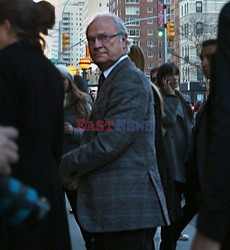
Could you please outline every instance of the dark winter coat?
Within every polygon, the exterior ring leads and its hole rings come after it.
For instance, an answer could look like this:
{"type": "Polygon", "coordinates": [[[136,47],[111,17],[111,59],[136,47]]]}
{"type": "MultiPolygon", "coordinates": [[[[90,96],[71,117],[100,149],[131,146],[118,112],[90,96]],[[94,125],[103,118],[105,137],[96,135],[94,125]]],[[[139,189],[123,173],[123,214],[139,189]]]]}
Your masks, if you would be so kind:
{"type": "MultiPolygon", "coordinates": [[[[64,154],[70,151],[79,147],[81,143],[81,139],[83,134],[83,130],[81,131],[77,129],[77,119],[79,119],[75,106],[78,101],[78,97],[76,96],[71,103],[66,105],[64,109],[64,122],[68,122],[69,123],[73,126],[73,134],[69,135],[65,134],[64,137],[63,150],[63,154],[64,154]]],[[[85,98],[85,100],[87,108],[87,114],[90,114],[91,108],[91,106],[88,99],[90,98],[89,96],[89,98],[85,98]]],[[[88,118],[89,117],[86,117],[86,121],[88,118]]]]}
{"type": "Polygon", "coordinates": [[[230,76],[230,48],[229,50],[230,36],[229,30],[230,24],[230,3],[227,3],[220,13],[217,49],[215,68],[211,70],[214,72],[212,79],[213,87],[211,91],[210,105],[208,107],[208,127],[209,129],[207,139],[208,139],[207,158],[203,179],[202,188],[202,200],[198,218],[198,223],[197,227],[199,232],[223,244],[222,249],[229,249],[230,223],[230,161],[229,152],[230,130],[230,104],[229,100],[230,94],[230,86],[229,82],[230,76]]]}
{"type": "Polygon", "coordinates": [[[193,113],[191,109],[188,97],[176,90],[175,95],[165,95],[162,91],[162,95],[164,102],[164,109],[165,115],[162,120],[162,124],[166,132],[164,137],[164,141],[167,155],[170,166],[174,180],[181,182],[186,183],[186,170],[184,164],[188,156],[189,144],[191,136],[193,121],[193,113]],[[179,106],[181,103],[181,113],[178,114],[179,106]],[[184,145],[180,145],[182,140],[184,145]],[[178,142],[178,137],[180,139],[178,142]]]}
{"type": "Polygon", "coordinates": [[[162,117],[160,105],[160,100],[158,95],[154,89],[152,87],[155,102],[154,109],[155,107],[156,125],[156,135],[155,144],[156,148],[157,160],[159,168],[159,172],[161,177],[162,184],[164,189],[165,196],[170,219],[171,222],[173,222],[183,214],[181,207],[179,198],[176,191],[175,184],[173,178],[172,172],[170,168],[170,164],[169,164],[166,151],[165,146],[163,142],[162,123],[162,117]]]}
{"type": "Polygon", "coordinates": [[[62,79],[59,73],[48,59],[44,56],[40,47],[25,40],[12,44],[0,51],[0,124],[14,126],[19,130],[19,138],[17,142],[19,147],[20,160],[13,168],[12,175],[20,180],[24,183],[31,186],[36,189],[41,196],[47,197],[51,205],[51,210],[46,219],[33,228],[11,228],[4,224],[4,231],[7,235],[0,235],[0,249],[35,250],[41,250],[45,249],[54,250],[66,250],[71,249],[65,207],[63,192],[59,183],[57,172],[62,153],[63,123],[63,84],[62,79]],[[1,246],[4,240],[6,244],[5,247],[1,246]]]}

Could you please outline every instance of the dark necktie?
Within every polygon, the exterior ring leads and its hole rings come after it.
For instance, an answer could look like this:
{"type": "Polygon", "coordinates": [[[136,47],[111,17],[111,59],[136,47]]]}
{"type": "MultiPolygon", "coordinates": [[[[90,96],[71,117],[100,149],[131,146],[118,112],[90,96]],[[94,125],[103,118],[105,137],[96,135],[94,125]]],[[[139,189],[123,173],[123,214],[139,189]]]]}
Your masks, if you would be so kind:
{"type": "Polygon", "coordinates": [[[104,72],[102,72],[99,78],[98,85],[98,90],[97,95],[99,95],[99,92],[106,78],[105,77],[103,73],[104,72]]]}

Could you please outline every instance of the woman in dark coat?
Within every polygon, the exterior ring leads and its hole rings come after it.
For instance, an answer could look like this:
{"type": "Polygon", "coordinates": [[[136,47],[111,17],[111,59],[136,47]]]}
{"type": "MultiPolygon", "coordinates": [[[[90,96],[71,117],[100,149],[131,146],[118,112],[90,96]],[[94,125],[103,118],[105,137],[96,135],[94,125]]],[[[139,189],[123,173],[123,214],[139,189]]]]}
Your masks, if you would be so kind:
{"type": "Polygon", "coordinates": [[[162,241],[160,250],[175,250],[177,242],[184,228],[193,217],[196,214],[195,199],[187,183],[185,163],[186,162],[193,123],[193,114],[188,97],[184,95],[178,90],[179,80],[179,70],[175,64],[171,63],[165,63],[159,67],[157,74],[157,85],[161,92],[164,102],[164,116],[162,120],[162,123],[165,133],[163,142],[165,146],[167,158],[170,168],[171,175],[175,185],[178,196],[181,202],[182,196],[183,195],[185,199],[185,204],[183,208],[184,215],[176,220],[171,226],[162,228],[161,233],[162,241]]]}
{"type": "Polygon", "coordinates": [[[35,3],[31,0],[0,0],[0,124],[13,126],[17,128],[19,132],[19,137],[18,141],[20,160],[12,169],[12,175],[22,181],[22,182],[35,188],[41,196],[45,196],[50,202],[51,210],[46,219],[31,228],[22,227],[18,228],[14,228],[3,222],[4,235],[0,235],[0,249],[35,250],[71,250],[68,227],[65,209],[64,196],[59,181],[57,170],[61,159],[62,151],[63,123],[63,84],[61,76],[58,71],[44,55],[41,46],[44,42],[39,33],[47,34],[47,29],[52,28],[55,21],[54,7],[46,1],[35,3]]]}

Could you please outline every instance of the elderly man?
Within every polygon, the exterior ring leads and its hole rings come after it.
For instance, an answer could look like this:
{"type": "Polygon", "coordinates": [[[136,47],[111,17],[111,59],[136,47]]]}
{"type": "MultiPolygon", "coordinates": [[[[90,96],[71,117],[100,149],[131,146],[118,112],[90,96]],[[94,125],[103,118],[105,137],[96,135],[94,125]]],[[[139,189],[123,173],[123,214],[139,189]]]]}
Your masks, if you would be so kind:
{"type": "Polygon", "coordinates": [[[165,200],[157,166],[154,142],[155,135],[154,110],[154,102],[150,85],[144,74],[137,69],[127,56],[127,30],[119,17],[111,14],[104,14],[96,17],[89,25],[86,33],[91,56],[102,72],[98,97],[94,107],[83,137],[83,144],[80,148],[73,151],[63,157],[60,172],[64,186],[74,190],[79,179],[79,184],[77,196],[77,212],[80,224],[88,238],[87,249],[105,250],[154,249],[153,237],[156,227],[169,223],[165,200]],[[100,122],[101,126],[96,128],[91,124],[96,124],[100,122]]]}

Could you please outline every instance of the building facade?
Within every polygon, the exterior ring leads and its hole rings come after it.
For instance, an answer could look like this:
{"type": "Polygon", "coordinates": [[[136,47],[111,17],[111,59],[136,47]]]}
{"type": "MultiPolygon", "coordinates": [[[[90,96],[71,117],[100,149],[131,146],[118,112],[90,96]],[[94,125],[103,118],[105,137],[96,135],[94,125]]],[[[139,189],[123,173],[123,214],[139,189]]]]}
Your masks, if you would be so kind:
{"type": "Polygon", "coordinates": [[[163,37],[158,37],[157,12],[157,2],[159,1],[153,0],[110,0],[110,12],[115,14],[119,16],[123,20],[126,25],[128,31],[129,39],[135,44],[139,45],[142,49],[145,55],[146,63],[146,72],[148,75],[151,69],[160,65],[164,62],[164,46],[163,37]]]}
{"type": "Polygon", "coordinates": [[[82,23],[84,7],[85,3],[84,0],[78,1],[70,0],[68,1],[63,1],[57,4],[56,9],[56,23],[54,29],[50,33],[50,41],[48,45],[49,49],[48,57],[58,59],[59,52],[61,52],[60,62],[67,65],[77,65],[80,58],[84,50],[84,43],[80,42],[84,39],[84,31],[82,27],[82,23]],[[68,34],[69,38],[69,42],[68,46],[70,47],[76,44],[78,44],[71,49],[66,51],[62,50],[62,34],[68,34]]]}
{"type": "Polygon", "coordinates": [[[180,29],[179,10],[179,0],[167,0],[169,6],[168,13],[168,21],[169,21],[174,24],[175,35],[175,39],[174,40],[169,42],[168,45],[168,49],[169,61],[171,61],[178,65],[180,64],[180,60],[178,56],[173,56],[176,55],[180,55],[180,29]]]}
{"type": "Polygon", "coordinates": [[[206,93],[206,86],[204,77],[201,70],[201,65],[199,56],[202,42],[209,39],[214,39],[217,37],[218,25],[218,19],[220,11],[224,4],[228,2],[228,0],[170,0],[170,19],[175,25],[175,37],[174,41],[170,42],[168,48],[169,56],[169,60],[176,63],[180,70],[181,90],[191,96],[192,102],[196,103],[197,101],[201,102],[205,99],[206,93]]]}
{"type": "Polygon", "coordinates": [[[217,37],[218,19],[220,11],[223,6],[227,1],[223,1],[205,0],[201,1],[191,0],[179,0],[179,7],[180,11],[179,15],[180,25],[180,32],[179,30],[180,38],[180,61],[181,79],[183,82],[194,81],[203,81],[203,77],[201,72],[199,68],[200,62],[199,56],[202,42],[209,39],[215,38],[217,37]]]}

